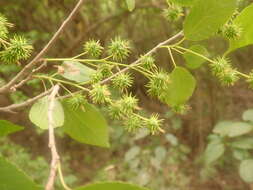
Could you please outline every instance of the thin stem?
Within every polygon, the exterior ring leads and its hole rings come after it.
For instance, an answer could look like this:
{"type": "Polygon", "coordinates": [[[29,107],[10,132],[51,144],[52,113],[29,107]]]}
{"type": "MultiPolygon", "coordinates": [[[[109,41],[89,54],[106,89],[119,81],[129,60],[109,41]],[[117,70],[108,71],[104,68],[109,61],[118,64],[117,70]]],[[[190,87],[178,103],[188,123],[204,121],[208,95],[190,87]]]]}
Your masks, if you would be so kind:
{"type": "Polygon", "coordinates": [[[178,48],[185,51],[189,52],[200,57],[201,57],[206,60],[212,63],[214,63],[216,62],[203,55],[189,49],[181,47],[182,46],[177,46],[171,49],[178,48]]]}
{"type": "Polygon", "coordinates": [[[87,54],[87,52],[84,52],[76,56],[72,57],[72,59],[75,59],[87,54]]]}
{"type": "Polygon", "coordinates": [[[72,190],[72,189],[68,187],[64,180],[64,179],[62,172],[61,165],[59,162],[58,167],[58,171],[61,183],[65,190],[72,190]]]}
{"type": "MultiPolygon", "coordinates": [[[[164,46],[169,43],[170,43],[176,39],[182,36],[183,36],[183,32],[181,31],[172,37],[160,43],[144,55],[145,56],[151,55],[152,54],[157,51],[160,47],[164,46]]],[[[129,70],[130,67],[126,67],[126,68],[121,70],[121,71],[116,73],[110,77],[100,82],[102,84],[109,82],[110,80],[116,76],[129,70]]],[[[140,58],[138,59],[129,65],[132,65],[130,66],[136,65],[143,59],[140,58]]]]}
{"type": "Polygon", "coordinates": [[[58,86],[60,85],[55,85],[53,88],[52,92],[49,97],[48,99],[49,103],[47,116],[48,118],[48,123],[49,139],[49,143],[48,145],[51,150],[52,159],[51,161],[50,172],[47,183],[45,189],[46,190],[53,190],[56,176],[57,172],[58,165],[60,161],[60,157],[57,150],[56,145],[54,131],[54,125],[53,112],[55,105],[55,99],[60,87],[58,86]]]}
{"type": "Polygon", "coordinates": [[[243,76],[241,77],[250,78],[249,75],[242,73],[238,71],[236,71],[237,74],[243,76]]]}
{"type": "Polygon", "coordinates": [[[178,46],[185,41],[185,37],[183,37],[180,41],[170,46],[173,47],[178,46]]]}
{"type": "Polygon", "coordinates": [[[90,90],[77,84],[71,82],[58,79],[43,75],[36,75],[33,77],[39,78],[43,78],[49,80],[51,80],[57,82],[67,84],[73,86],[74,86],[85,91],[89,92],[90,90]]]}
{"type": "Polygon", "coordinates": [[[177,66],[174,59],[173,55],[171,51],[171,48],[168,48],[169,53],[173,64],[176,69],[177,66]]]}

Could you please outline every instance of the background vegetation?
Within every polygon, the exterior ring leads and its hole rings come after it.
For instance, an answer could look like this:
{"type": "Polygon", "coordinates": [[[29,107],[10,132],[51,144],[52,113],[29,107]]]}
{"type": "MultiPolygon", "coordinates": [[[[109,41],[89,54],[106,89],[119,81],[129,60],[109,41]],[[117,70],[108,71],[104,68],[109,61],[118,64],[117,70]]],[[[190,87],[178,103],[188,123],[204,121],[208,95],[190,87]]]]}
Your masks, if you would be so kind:
{"type": "MultiPolygon", "coordinates": [[[[119,180],[128,181],[159,190],[171,190],[175,189],[192,190],[202,189],[207,190],[246,190],[252,188],[240,178],[237,171],[239,162],[232,159],[229,151],[214,165],[206,167],[202,160],[208,141],[207,137],[211,134],[214,126],[221,120],[242,121],[241,115],[244,111],[253,107],[253,93],[244,82],[240,81],[231,87],[225,88],[211,75],[208,67],[204,65],[201,69],[192,72],[199,83],[189,104],[190,108],[186,115],[175,114],[164,105],[148,96],[145,89],[146,79],[135,72],[134,86],[130,89],[132,93],[140,98],[140,104],[147,113],[157,112],[162,114],[166,119],[164,128],[167,133],[156,136],[148,136],[145,130],[135,134],[129,134],[125,132],[120,124],[109,119],[112,146],[109,150],[76,143],[63,134],[61,130],[57,130],[57,142],[60,153],[64,159],[63,168],[67,183],[71,186],[77,184],[82,184],[93,181],[110,180],[119,180]]],[[[103,46],[116,36],[131,40],[132,52],[128,61],[133,61],[140,55],[146,52],[158,43],[171,36],[182,28],[183,17],[173,23],[168,21],[163,14],[163,10],[167,5],[164,0],[136,0],[136,8],[130,13],[124,1],[106,0],[87,0],[55,46],[48,54],[52,57],[70,57],[79,53],[83,47],[83,43],[89,39],[99,39],[103,46]]],[[[6,15],[11,23],[16,23],[12,30],[25,36],[32,42],[35,50],[39,51],[47,42],[76,3],[74,0],[42,0],[38,1],[30,0],[0,0],[0,13],[6,15]]],[[[0,118],[30,128],[10,136],[7,144],[5,139],[0,141],[0,155],[4,155],[17,164],[35,180],[40,182],[47,179],[50,155],[48,151],[47,140],[47,133],[36,129],[27,118],[27,110],[17,114],[1,113],[0,118]]],[[[10,95],[0,95],[0,107],[24,100],[40,92],[44,86],[34,80],[10,95]]],[[[252,46],[238,50],[232,56],[233,63],[239,70],[247,72],[252,69],[253,51],[252,46]]],[[[227,42],[218,35],[201,43],[213,54],[218,54],[227,48],[227,42]]],[[[13,77],[21,67],[14,64],[0,66],[0,83],[13,77]]],[[[163,50],[156,55],[157,64],[163,68],[171,69],[172,65],[167,51],[163,50]]],[[[251,0],[241,1],[241,8],[251,3],[251,0]]],[[[183,65],[185,60],[176,56],[177,62],[183,65]]],[[[107,108],[100,107],[102,111],[107,108]]]]}

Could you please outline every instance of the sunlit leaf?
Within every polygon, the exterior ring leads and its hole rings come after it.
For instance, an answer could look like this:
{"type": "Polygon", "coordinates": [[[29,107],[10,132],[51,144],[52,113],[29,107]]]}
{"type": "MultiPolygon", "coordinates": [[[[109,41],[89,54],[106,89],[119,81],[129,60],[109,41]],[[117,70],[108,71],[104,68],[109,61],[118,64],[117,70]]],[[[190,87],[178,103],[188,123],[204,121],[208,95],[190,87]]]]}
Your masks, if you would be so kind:
{"type": "MultiPolygon", "coordinates": [[[[29,117],[32,123],[34,123],[34,124],[42,129],[48,129],[48,116],[49,100],[48,96],[47,96],[40,99],[34,104],[30,110],[29,115],[29,117]]],[[[64,112],[61,103],[57,100],[55,98],[54,103],[54,107],[52,113],[53,119],[53,123],[54,127],[59,127],[63,125],[64,121],[64,112]]]]}
{"type": "Polygon", "coordinates": [[[230,52],[242,47],[247,46],[251,44],[253,44],[253,27],[252,23],[253,13],[253,4],[251,4],[251,5],[245,8],[236,18],[234,22],[240,27],[242,28],[242,33],[239,39],[234,40],[230,40],[230,46],[228,52],[230,52]]]}
{"type": "Polygon", "coordinates": [[[164,96],[164,100],[168,105],[173,106],[184,104],[192,95],[196,86],[196,81],[189,71],[182,67],[176,67],[172,72],[170,76],[171,82],[169,83],[167,92],[165,98],[164,96]]]}
{"type": "Polygon", "coordinates": [[[133,11],[135,7],[135,0],[126,0],[126,3],[129,11],[133,11]]]}
{"type": "Polygon", "coordinates": [[[186,17],[184,25],[184,32],[186,39],[196,41],[202,40],[206,39],[215,34],[222,25],[225,24],[232,15],[236,7],[236,0],[196,0],[188,16],[186,17]]]}

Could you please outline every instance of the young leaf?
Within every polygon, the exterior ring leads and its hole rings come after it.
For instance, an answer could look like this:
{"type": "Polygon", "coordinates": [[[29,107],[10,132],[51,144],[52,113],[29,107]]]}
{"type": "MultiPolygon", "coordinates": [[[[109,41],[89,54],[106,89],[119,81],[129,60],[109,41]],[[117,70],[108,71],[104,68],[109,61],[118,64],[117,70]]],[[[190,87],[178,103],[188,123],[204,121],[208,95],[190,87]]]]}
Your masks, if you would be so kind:
{"type": "Polygon", "coordinates": [[[21,189],[26,190],[42,190],[43,188],[37,185],[27,176],[20,170],[15,166],[8,161],[1,157],[0,158],[0,189],[3,190],[17,190],[21,189]]]}
{"type": "Polygon", "coordinates": [[[239,48],[253,44],[253,27],[252,23],[253,13],[253,4],[251,4],[251,5],[245,8],[236,18],[234,22],[240,27],[242,28],[242,33],[239,39],[234,40],[230,40],[230,46],[228,52],[231,52],[239,48]]]}
{"type": "MultiPolygon", "coordinates": [[[[190,69],[196,69],[200,67],[205,61],[205,59],[196,55],[193,54],[189,52],[185,52],[183,56],[186,61],[186,66],[190,69]]],[[[199,54],[201,54],[205,56],[208,56],[208,53],[205,47],[200,45],[194,45],[189,48],[190,50],[195,52],[199,54]]]]}
{"type": "Polygon", "coordinates": [[[238,122],[224,121],[219,123],[214,127],[213,131],[214,133],[219,134],[223,136],[234,137],[240,136],[248,133],[252,131],[253,130],[253,126],[247,123],[243,122],[238,122]]]}
{"type": "Polygon", "coordinates": [[[253,122],[253,109],[248,109],[250,110],[246,110],[243,114],[242,117],[244,121],[249,121],[253,122]]]}
{"type": "Polygon", "coordinates": [[[224,144],[221,142],[216,141],[214,142],[210,142],[207,147],[205,151],[204,157],[205,159],[205,163],[208,165],[212,163],[218,159],[224,154],[225,148],[224,144]]]}
{"type": "MultiPolygon", "coordinates": [[[[29,115],[29,117],[32,123],[34,123],[34,124],[42,129],[48,129],[48,113],[49,101],[48,96],[47,96],[40,99],[34,104],[30,110],[29,115]]],[[[54,100],[54,108],[52,113],[53,115],[53,119],[54,127],[59,127],[63,125],[64,121],[64,112],[61,104],[58,100],[54,100]]]]}
{"type": "Polygon", "coordinates": [[[133,11],[135,7],[135,0],[126,0],[126,3],[129,11],[133,11]]]}
{"type": "Polygon", "coordinates": [[[92,69],[76,61],[66,61],[61,65],[64,70],[64,73],[61,75],[65,78],[69,80],[71,80],[80,83],[85,82],[89,80],[90,80],[91,75],[95,73],[95,70],[92,69]]]}
{"type": "Polygon", "coordinates": [[[104,147],[109,147],[109,142],[108,127],[105,119],[101,113],[92,105],[88,104],[85,104],[82,108],[82,106],[74,110],[72,108],[67,102],[63,102],[63,106],[65,114],[64,131],[72,138],[78,141],[78,142],[104,147]]]}
{"type": "Polygon", "coordinates": [[[241,177],[244,181],[248,183],[252,183],[253,181],[253,159],[248,159],[250,160],[245,160],[241,162],[239,169],[239,172],[241,177]]]}
{"type": "Polygon", "coordinates": [[[196,81],[189,71],[182,67],[176,67],[172,72],[170,76],[170,78],[171,82],[169,83],[167,93],[165,97],[164,96],[164,100],[168,105],[172,106],[176,106],[182,104],[184,104],[192,95],[196,86],[196,81]]]}
{"type": "Polygon", "coordinates": [[[228,20],[232,15],[236,7],[236,0],[197,0],[194,4],[189,14],[186,18],[184,24],[184,32],[186,39],[196,41],[203,40],[208,38],[218,31],[219,28],[228,21],[228,20]]]}
{"type": "Polygon", "coordinates": [[[79,187],[73,190],[149,190],[143,187],[139,187],[135,185],[125,183],[121,182],[101,182],[103,183],[98,183],[87,185],[88,186],[79,187]]]}
{"type": "Polygon", "coordinates": [[[15,133],[16,132],[24,129],[24,127],[16,125],[8,121],[4,120],[0,120],[0,137],[6,136],[12,133],[15,133]]]}

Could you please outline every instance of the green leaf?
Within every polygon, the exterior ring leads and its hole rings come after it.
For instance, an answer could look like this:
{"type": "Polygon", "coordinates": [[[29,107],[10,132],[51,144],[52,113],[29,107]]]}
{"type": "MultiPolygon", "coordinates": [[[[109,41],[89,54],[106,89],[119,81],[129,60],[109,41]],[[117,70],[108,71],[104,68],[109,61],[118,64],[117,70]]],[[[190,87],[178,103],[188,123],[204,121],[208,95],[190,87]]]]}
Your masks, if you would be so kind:
{"type": "Polygon", "coordinates": [[[239,48],[253,44],[253,27],[252,23],[253,13],[253,4],[251,4],[251,5],[247,7],[238,15],[234,21],[238,26],[242,28],[242,33],[239,39],[235,40],[230,40],[230,46],[228,52],[231,52],[239,48]]]}
{"type": "Polygon", "coordinates": [[[238,160],[243,161],[241,160],[249,159],[251,156],[248,150],[234,148],[232,151],[233,151],[233,157],[238,160]]]}
{"type": "Polygon", "coordinates": [[[248,159],[250,160],[245,160],[241,162],[239,169],[239,172],[241,177],[244,181],[248,183],[252,183],[253,181],[253,159],[248,159]]]}
{"type": "Polygon", "coordinates": [[[170,76],[171,81],[167,89],[168,89],[165,98],[164,96],[164,100],[168,105],[172,106],[175,106],[183,104],[191,97],[193,93],[196,86],[196,81],[189,71],[182,67],[176,67],[172,72],[170,76]]]}
{"type": "Polygon", "coordinates": [[[213,132],[219,134],[223,136],[234,137],[240,136],[248,133],[252,131],[253,130],[253,126],[247,123],[243,122],[238,122],[224,121],[219,123],[214,127],[213,132]]]}
{"type": "Polygon", "coordinates": [[[203,40],[208,38],[216,33],[221,26],[227,22],[232,15],[236,7],[236,0],[197,0],[194,4],[189,14],[186,18],[184,24],[184,32],[186,39],[196,41],[203,40]]]}
{"type": "Polygon", "coordinates": [[[0,120],[0,137],[6,136],[12,133],[15,133],[16,132],[24,129],[24,127],[16,125],[8,121],[4,120],[0,120]]]}
{"type": "Polygon", "coordinates": [[[224,154],[225,148],[224,144],[222,142],[218,142],[216,141],[214,142],[210,142],[207,147],[205,151],[204,157],[205,159],[205,163],[208,165],[212,163],[217,160],[224,154]]]}
{"type": "Polygon", "coordinates": [[[169,2],[177,4],[183,6],[189,6],[193,5],[196,0],[169,0],[169,2]]]}
{"type": "MultiPolygon", "coordinates": [[[[34,104],[30,110],[29,115],[29,117],[32,123],[34,123],[34,124],[42,129],[48,129],[48,111],[49,101],[48,96],[47,96],[40,99],[34,104]]],[[[54,100],[54,108],[52,113],[53,115],[53,119],[54,127],[59,127],[63,125],[64,121],[64,112],[61,104],[58,100],[54,100]]]]}
{"type": "Polygon", "coordinates": [[[242,138],[232,142],[231,145],[233,147],[243,149],[253,149],[253,137],[244,137],[246,138],[242,138]]]}
{"type": "Polygon", "coordinates": [[[15,166],[8,161],[1,157],[0,158],[0,189],[3,190],[42,190],[43,188],[37,185],[27,176],[20,170],[15,166]]]}
{"type": "Polygon", "coordinates": [[[65,78],[69,80],[76,81],[74,82],[82,83],[87,81],[90,80],[91,74],[92,76],[95,72],[96,71],[76,61],[65,61],[61,66],[63,67],[64,71],[65,72],[61,75],[65,78]]]}
{"type": "Polygon", "coordinates": [[[99,183],[87,185],[88,186],[80,187],[73,190],[148,190],[148,189],[134,185],[121,182],[102,182],[104,183],[99,183]]]}
{"type": "Polygon", "coordinates": [[[126,0],[127,7],[129,11],[133,11],[135,8],[135,0],[126,0]]]}
{"type": "MultiPolygon", "coordinates": [[[[186,66],[190,69],[196,69],[200,67],[206,60],[203,58],[193,54],[189,52],[185,52],[183,56],[186,61],[186,66]]],[[[195,52],[199,54],[201,54],[205,56],[208,56],[208,52],[204,46],[198,45],[194,45],[189,48],[190,50],[195,52]]]]}
{"type": "Polygon", "coordinates": [[[250,110],[246,110],[243,114],[242,117],[244,121],[249,121],[253,122],[253,109],[248,109],[250,110]]]}
{"type": "Polygon", "coordinates": [[[81,105],[78,109],[73,110],[70,105],[66,102],[63,102],[63,106],[65,114],[64,131],[71,137],[79,142],[103,147],[109,147],[109,142],[108,127],[105,119],[101,113],[92,105],[88,104],[86,104],[82,107],[81,105]]]}

